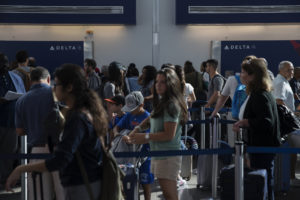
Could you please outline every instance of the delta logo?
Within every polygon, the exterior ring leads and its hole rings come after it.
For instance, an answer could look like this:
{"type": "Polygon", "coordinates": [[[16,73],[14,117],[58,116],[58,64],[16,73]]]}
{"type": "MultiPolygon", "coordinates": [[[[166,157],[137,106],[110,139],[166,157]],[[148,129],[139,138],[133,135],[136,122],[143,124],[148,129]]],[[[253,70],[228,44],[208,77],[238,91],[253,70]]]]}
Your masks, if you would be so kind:
{"type": "Polygon", "coordinates": [[[82,47],[81,46],[69,45],[51,45],[49,49],[51,51],[77,51],[75,50],[81,51],[82,49],[82,47]]]}
{"type": "Polygon", "coordinates": [[[224,50],[247,50],[256,49],[256,45],[252,44],[254,45],[244,44],[235,44],[233,45],[225,45],[224,50]]]}

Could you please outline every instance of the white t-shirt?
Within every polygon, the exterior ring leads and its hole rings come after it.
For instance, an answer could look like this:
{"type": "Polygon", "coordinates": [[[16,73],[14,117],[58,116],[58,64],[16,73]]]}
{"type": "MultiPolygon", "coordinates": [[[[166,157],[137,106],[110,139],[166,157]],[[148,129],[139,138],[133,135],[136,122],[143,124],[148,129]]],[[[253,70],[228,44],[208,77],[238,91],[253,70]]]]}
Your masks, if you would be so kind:
{"type": "Polygon", "coordinates": [[[233,100],[234,94],[238,85],[238,83],[235,77],[236,76],[229,76],[223,89],[221,93],[224,96],[230,96],[231,100],[233,100]]]}
{"type": "Polygon", "coordinates": [[[208,83],[210,79],[209,76],[210,75],[206,72],[205,72],[201,75],[203,75],[203,80],[208,83]]]}
{"type": "Polygon", "coordinates": [[[246,99],[240,108],[239,116],[239,120],[242,120],[244,115],[245,108],[250,97],[250,95],[248,95],[246,99]]]}
{"type": "Polygon", "coordinates": [[[194,90],[193,86],[189,83],[185,83],[185,92],[184,96],[185,102],[188,106],[188,100],[187,102],[189,95],[191,95],[194,91],[194,90]]]}
{"type": "Polygon", "coordinates": [[[273,87],[274,89],[272,93],[275,99],[281,99],[290,110],[295,111],[294,99],[294,95],[289,83],[281,74],[278,74],[274,80],[273,83],[273,87]]]}

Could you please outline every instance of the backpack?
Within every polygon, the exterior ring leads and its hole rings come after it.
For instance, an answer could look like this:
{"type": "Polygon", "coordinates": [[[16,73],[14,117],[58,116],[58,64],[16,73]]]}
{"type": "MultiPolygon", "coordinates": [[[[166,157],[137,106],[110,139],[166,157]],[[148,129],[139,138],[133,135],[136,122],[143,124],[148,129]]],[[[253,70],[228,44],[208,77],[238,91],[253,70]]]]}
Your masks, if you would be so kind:
{"type": "Polygon", "coordinates": [[[122,180],[124,179],[125,175],[125,174],[122,170],[117,163],[115,158],[111,150],[106,150],[104,147],[104,142],[102,137],[101,139],[103,156],[102,161],[102,173],[101,190],[100,199],[103,200],[124,200],[123,188],[123,184],[122,180]]]}
{"type": "MultiPolygon", "coordinates": [[[[223,89],[226,83],[227,79],[221,75],[220,74],[216,74],[211,80],[212,85],[213,84],[213,80],[217,77],[221,77],[224,81],[222,88],[223,89]]],[[[232,102],[231,98],[228,98],[225,103],[224,106],[225,107],[231,107],[232,102]]]]}
{"type": "Polygon", "coordinates": [[[236,119],[238,119],[240,108],[246,99],[247,98],[246,87],[246,86],[241,83],[240,78],[238,75],[235,75],[235,77],[237,81],[238,84],[236,88],[232,102],[232,117],[236,119]]]}
{"type": "Polygon", "coordinates": [[[288,134],[296,130],[300,129],[300,122],[299,120],[289,108],[284,105],[278,104],[277,105],[277,110],[280,123],[280,131],[281,137],[284,137],[288,134]]]}
{"type": "Polygon", "coordinates": [[[75,153],[78,165],[79,165],[80,171],[84,181],[89,197],[90,200],[125,200],[124,195],[123,184],[122,180],[124,179],[125,175],[125,174],[122,170],[117,163],[115,158],[111,150],[107,150],[104,146],[104,138],[102,137],[100,138],[101,144],[103,158],[102,156],[102,173],[101,188],[100,199],[94,197],[90,183],[88,179],[87,171],[86,170],[81,156],[78,150],[75,153]]]}

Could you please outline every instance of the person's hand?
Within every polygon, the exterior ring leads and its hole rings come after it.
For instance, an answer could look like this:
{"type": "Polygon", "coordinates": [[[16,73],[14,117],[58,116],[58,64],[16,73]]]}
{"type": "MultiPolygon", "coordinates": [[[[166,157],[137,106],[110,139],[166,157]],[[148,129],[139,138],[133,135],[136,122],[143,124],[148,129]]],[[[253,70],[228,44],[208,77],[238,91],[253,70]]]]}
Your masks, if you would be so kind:
{"type": "Polygon", "coordinates": [[[244,120],[239,120],[239,121],[233,124],[233,131],[237,133],[239,132],[240,128],[245,127],[249,127],[248,119],[242,119],[244,120]]]}
{"type": "Polygon", "coordinates": [[[232,130],[236,133],[238,133],[240,129],[239,123],[240,124],[239,122],[241,121],[239,121],[235,123],[234,122],[232,130]]]}
{"type": "Polygon", "coordinates": [[[145,138],[145,133],[137,133],[130,135],[130,140],[132,144],[143,144],[148,142],[145,138]]]}
{"type": "Polygon", "coordinates": [[[209,119],[214,119],[212,118],[217,117],[219,119],[221,119],[221,117],[219,113],[215,113],[213,112],[209,117],[209,119]]]}
{"type": "Polygon", "coordinates": [[[15,192],[12,189],[12,187],[14,187],[19,179],[21,175],[21,172],[19,167],[18,167],[16,168],[15,168],[11,174],[9,176],[6,182],[6,183],[5,187],[7,191],[10,191],[15,192]]]}
{"type": "Polygon", "coordinates": [[[130,144],[132,144],[129,136],[126,135],[122,137],[122,139],[125,143],[130,144]]]}

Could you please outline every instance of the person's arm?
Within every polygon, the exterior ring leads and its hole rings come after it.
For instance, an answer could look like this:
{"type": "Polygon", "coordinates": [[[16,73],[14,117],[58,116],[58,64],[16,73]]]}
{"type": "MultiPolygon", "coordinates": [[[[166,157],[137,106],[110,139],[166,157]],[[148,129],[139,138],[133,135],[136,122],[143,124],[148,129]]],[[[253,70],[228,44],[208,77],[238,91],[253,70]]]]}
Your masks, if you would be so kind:
{"type": "MultiPolygon", "coordinates": [[[[138,126],[134,126],[136,127],[126,136],[122,136],[124,137],[122,138],[126,143],[131,144],[132,142],[130,138],[131,136],[136,134],[137,133],[142,132],[150,128],[150,116],[148,117],[141,122],[138,126]]],[[[145,138],[145,135],[144,136],[145,138]]]]}
{"type": "Polygon", "coordinates": [[[252,93],[247,103],[246,109],[245,110],[245,114],[247,108],[251,114],[252,118],[244,115],[245,119],[239,121],[234,125],[235,127],[235,132],[238,128],[243,127],[251,127],[260,130],[252,133],[258,135],[263,133],[267,133],[274,124],[273,120],[273,112],[270,105],[272,104],[266,94],[259,94],[252,93]],[[248,106],[249,103],[249,108],[248,106]]]}
{"type": "Polygon", "coordinates": [[[177,122],[164,122],[164,131],[162,131],[154,133],[138,133],[136,132],[130,135],[130,143],[137,144],[144,144],[149,142],[149,140],[159,142],[169,141],[172,140],[175,135],[177,126],[177,122]],[[145,137],[146,134],[149,134],[149,139],[148,141],[145,137]]]}
{"type": "Polygon", "coordinates": [[[286,97],[285,93],[286,95],[286,93],[285,89],[284,84],[280,82],[281,83],[278,83],[274,85],[273,86],[274,90],[273,91],[273,95],[275,99],[277,104],[284,105],[285,105],[284,101],[286,97]]]}
{"type": "Polygon", "coordinates": [[[144,102],[152,101],[153,97],[153,94],[150,95],[146,97],[144,97],[144,102]]]}
{"type": "Polygon", "coordinates": [[[192,91],[189,95],[189,102],[191,102],[191,103],[195,101],[196,101],[196,97],[194,91],[192,91]]]}
{"type": "Polygon", "coordinates": [[[217,100],[221,94],[222,87],[224,83],[223,77],[219,76],[214,78],[210,81],[214,81],[212,82],[214,87],[213,86],[213,91],[214,91],[212,95],[208,100],[207,104],[205,106],[206,108],[210,108],[209,107],[217,102],[217,100]]]}
{"type": "Polygon", "coordinates": [[[208,108],[216,102],[220,95],[220,91],[214,91],[213,95],[210,97],[206,105],[204,106],[207,108],[208,108]]]}
{"type": "Polygon", "coordinates": [[[240,128],[243,127],[245,128],[250,126],[249,125],[248,119],[243,119],[241,120],[240,120],[237,122],[233,124],[233,128],[232,128],[234,132],[239,132],[240,128]]]}
{"type": "Polygon", "coordinates": [[[217,101],[217,103],[214,110],[213,111],[211,115],[213,117],[218,113],[221,108],[222,108],[229,97],[230,96],[226,96],[220,95],[217,101]]]}
{"type": "Polygon", "coordinates": [[[25,172],[43,172],[47,171],[46,164],[45,166],[45,161],[39,161],[41,162],[32,163],[25,165],[20,165],[14,169],[12,173],[9,176],[6,182],[6,183],[5,187],[7,191],[12,191],[12,187],[14,187],[19,179],[20,179],[21,174],[25,172]]]}

